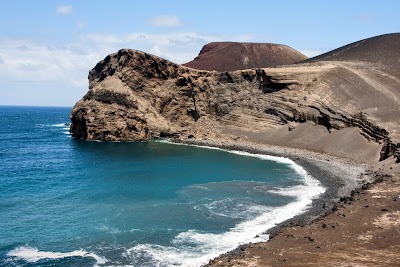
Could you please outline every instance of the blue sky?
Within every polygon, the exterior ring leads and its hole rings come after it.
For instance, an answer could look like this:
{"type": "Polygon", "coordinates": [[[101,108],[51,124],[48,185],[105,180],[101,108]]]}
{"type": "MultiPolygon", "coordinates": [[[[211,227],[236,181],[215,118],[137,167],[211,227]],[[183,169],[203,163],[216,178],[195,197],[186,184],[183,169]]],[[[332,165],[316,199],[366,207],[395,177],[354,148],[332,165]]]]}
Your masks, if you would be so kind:
{"type": "Polygon", "coordinates": [[[26,105],[71,106],[87,92],[88,83],[87,78],[88,72],[99,60],[121,48],[132,48],[152,53],[178,63],[184,63],[194,58],[204,44],[213,41],[229,41],[268,42],[286,44],[310,56],[325,52],[358,40],[386,33],[400,32],[400,21],[397,14],[400,9],[400,1],[395,0],[375,1],[360,0],[312,1],[275,1],[233,1],[160,1],[82,1],[35,1],[4,0],[0,5],[0,105],[26,105]]]}

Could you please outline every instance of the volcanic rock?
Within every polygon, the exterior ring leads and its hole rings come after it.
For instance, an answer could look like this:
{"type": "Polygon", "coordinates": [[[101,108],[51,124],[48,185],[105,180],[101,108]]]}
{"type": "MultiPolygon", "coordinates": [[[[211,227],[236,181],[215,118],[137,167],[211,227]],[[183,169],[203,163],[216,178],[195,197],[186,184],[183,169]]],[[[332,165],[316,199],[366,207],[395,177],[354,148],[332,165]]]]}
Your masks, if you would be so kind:
{"type": "Polygon", "coordinates": [[[266,43],[250,43],[228,42],[213,42],[204,46],[197,57],[193,60],[182,65],[201,70],[231,71],[254,68],[273,67],[283,65],[296,63],[307,59],[307,57],[291,47],[285,45],[266,43]]]}
{"type": "MultiPolygon", "coordinates": [[[[197,138],[212,138],[219,135],[238,137],[251,141],[313,150],[364,161],[380,160],[399,155],[400,127],[400,93],[399,62],[396,56],[399,52],[400,34],[390,34],[362,40],[299,64],[289,65],[273,68],[260,68],[223,72],[198,70],[179,65],[140,51],[124,49],[108,56],[96,65],[89,73],[89,91],[74,107],[71,114],[71,133],[76,137],[93,140],[146,140],[150,138],[170,136],[185,138],[191,135],[197,138]]],[[[204,56],[210,52],[203,51],[204,56]]]]}

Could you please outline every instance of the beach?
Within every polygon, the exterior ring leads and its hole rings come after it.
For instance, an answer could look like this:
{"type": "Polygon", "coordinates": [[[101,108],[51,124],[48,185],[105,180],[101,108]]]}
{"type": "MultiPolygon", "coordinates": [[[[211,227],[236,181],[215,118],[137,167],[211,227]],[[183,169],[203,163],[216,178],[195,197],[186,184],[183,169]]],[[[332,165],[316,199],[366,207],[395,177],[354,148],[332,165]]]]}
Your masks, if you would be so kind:
{"type": "MultiPolygon", "coordinates": [[[[116,141],[143,141],[160,138],[180,138],[174,142],[210,147],[219,147],[239,154],[252,153],[254,157],[266,158],[270,155],[286,158],[295,169],[301,169],[305,183],[311,180],[325,189],[324,193],[313,189],[304,193],[291,191],[289,196],[297,198],[302,205],[292,209],[280,207],[279,211],[286,214],[275,221],[265,220],[252,236],[269,234],[269,241],[259,246],[275,246],[280,262],[268,262],[274,258],[262,252],[254,252],[249,245],[241,247],[212,262],[219,265],[256,266],[287,265],[322,265],[316,261],[323,259],[318,251],[314,253],[307,247],[302,248],[298,241],[317,243],[310,232],[299,237],[294,233],[287,234],[295,243],[276,243],[282,236],[281,232],[299,228],[308,230],[317,220],[327,220],[321,231],[320,242],[315,248],[325,248],[333,253],[334,246],[347,248],[361,246],[364,240],[355,229],[371,230],[362,226],[380,218],[381,214],[369,215],[374,209],[360,211],[359,216],[330,228],[346,227],[330,235],[324,232],[337,216],[341,218],[351,218],[338,211],[346,203],[351,202],[350,208],[357,207],[356,194],[367,194],[367,188],[373,183],[387,196],[389,190],[379,188],[390,179],[395,181],[400,169],[399,99],[398,92],[400,81],[398,77],[399,62],[393,55],[398,54],[399,33],[381,35],[353,42],[321,55],[295,64],[278,67],[239,67],[234,72],[198,70],[182,66],[154,55],[131,49],[122,49],[101,60],[89,73],[89,91],[74,107],[71,113],[71,136],[91,140],[116,141]],[[315,260],[300,264],[286,255],[292,246],[300,256],[311,253],[315,260]],[[335,244],[330,241],[340,237],[335,244]]],[[[381,264],[368,262],[352,262],[355,254],[345,253],[341,262],[333,261],[334,265],[381,264]]],[[[262,241],[242,239],[240,243],[234,243],[229,240],[219,242],[236,247],[241,244],[262,241]]],[[[391,224],[386,235],[396,236],[398,224],[391,224]]],[[[389,214],[387,220],[397,221],[397,207],[389,214]]],[[[379,205],[375,200],[379,196],[371,195],[369,207],[379,205]]],[[[245,168],[245,172],[253,168],[231,163],[245,168]]],[[[369,251],[361,251],[359,255],[369,255],[369,251]]],[[[398,257],[391,257],[390,267],[398,257]]],[[[387,212],[390,208],[380,208],[381,212],[387,212]]],[[[274,168],[265,168],[265,175],[274,168]]]]}
{"type": "Polygon", "coordinates": [[[399,243],[400,199],[399,195],[400,185],[399,175],[392,177],[382,177],[360,190],[356,191],[335,205],[333,209],[310,223],[305,225],[288,225],[291,227],[281,227],[267,243],[250,244],[233,254],[227,254],[210,261],[209,266],[399,266],[399,243]]]}
{"type": "Polygon", "coordinates": [[[271,155],[289,158],[304,168],[308,174],[315,178],[326,188],[325,192],[313,201],[311,206],[303,213],[281,223],[265,231],[270,237],[267,242],[254,243],[243,245],[210,261],[208,266],[335,266],[350,262],[380,266],[395,266],[400,258],[395,252],[398,247],[397,239],[400,234],[400,179],[399,175],[387,175],[388,171],[374,165],[306,150],[281,147],[224,137],[211,140],[201,139],[181,139],[174,142],[203,146],[216,147],[228,150],[243,151],[250,153],[271,155]]]}

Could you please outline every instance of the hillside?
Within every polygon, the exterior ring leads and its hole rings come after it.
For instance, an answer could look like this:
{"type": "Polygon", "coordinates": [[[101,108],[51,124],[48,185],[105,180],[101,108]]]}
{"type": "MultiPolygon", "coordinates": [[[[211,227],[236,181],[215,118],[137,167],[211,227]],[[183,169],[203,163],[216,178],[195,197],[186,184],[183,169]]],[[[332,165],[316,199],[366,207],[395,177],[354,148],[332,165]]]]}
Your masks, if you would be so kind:
{"type": "MultiPolygon", "coordinates": [[[[71,132],[74,137],[89,140],[122,141],[143,141],[160,137],[170,137],[179,139],[184,142],[213,142],[221,146],[237,150],[241,147],[258,147],[274,145],[282,147],[285,152],[293,149],[299,152],[294,159],[307,158],[309,151],[328,154],[321,166],[337,171],[338,164],[336,156],[371,166],[370,172],[380,178],[367,190],[368,186],[359,184],[363,189],[343,198],[333,207],[326,207],[325,203],[318,202],[326,214],[324,218],[305,226],[293,225],[282,230],[270,242],[253,244],[240,248],[241,254],[228,254],[209,262],[211,266],[225,266],[230,263],[239,266],[280,266],[283,260],[289,266],[305,265],[318,266],[351,264],[362,265],[391,266],[398,262],[398,225],[399,211],[398,190],[400,183],[400,86],[398,57],[399,49],[399,34],[390,34],[362,40],[301,63],[277,67],[245,69],[229,72],[198,70],[173,63],[166,60],[140,51],[124,49],[108,56],[97,64],[89,73],[89,91],[74,107],[71,113],[71,132]]],[[[343,181],[336,179],[335,183],[341,189],[350,176],[339,171],[343,181]]],[[[326,175],[318,171],[315,177],[326,175]]]]}
{"type": "Polygon", "coordinates": [[[307,57],[291,47],[284,45],[265,43],[249,43],[227,42],[214,42],[204,45],[198,56],[193,60],[182,65],[201,70],[231,71],[244,69],[270,67],[295,63],[307,59],[307,57]]]}
{"type": "Polygon", "coordinates": [[[71,129],[73,136],[86,139],[117,140],[146,140],[153,137],[173,136],[183,138],[190,136],[198,138],[239,137],[251,141],[312,150],[367,161],[374,161],[395,155],[400,141],[400,80],[392,74],[399,71],[392,57],[397,50],[398,33],[368,39],[339,49],[313,59],[305,63],[275,68],[250,69],[231,72],[213,72],[197,70],[178,65],[163,59],[138,51],[125,49],[108,56],[91,70],[89,76],[90,91],[75,106],[71,115],[72,124],[71,129]],[[377,49],[377,44],[386,49],[377,49]],[[379,57],[378,64],[372,61],[379,57]],[[367,61],[362,61],[364,54],[367,61]]]}
{"type": "Polygon", "coordinates": [[[380,64],[388,69],[398,69],[400,66],[400,61],[398,60],[400,57],[400,33],[395,33],[391,34],[386,34],[361,40],[341,47],[331,51],[309,59],[303,62],[331,61],[360,61],[380,64]]]}

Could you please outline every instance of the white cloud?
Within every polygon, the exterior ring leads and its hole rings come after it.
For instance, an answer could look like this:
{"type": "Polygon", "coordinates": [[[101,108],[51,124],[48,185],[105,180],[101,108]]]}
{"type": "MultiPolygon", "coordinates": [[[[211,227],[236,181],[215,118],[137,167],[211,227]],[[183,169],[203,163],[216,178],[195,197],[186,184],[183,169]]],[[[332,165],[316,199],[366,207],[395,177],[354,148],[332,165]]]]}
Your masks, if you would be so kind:
{"type": "Polygon", "coordinates": [[[158,34],[150,33],[133,33],[121,35],[111,34],[89,34],[81,37],[85,43],[91,43],[105,50],[114,52],[122,48],[131,48],[151,53],[177,63],[185,63],[197,56],[202,46],[207,43],[214,41],[220,41],[234,38],[236,37],[226,38],[216,35],[201,34],[193,32],[171,32],[158,34]]]}
{"type": "Polygon", "coordinates": [[[61,5],[57,7],[56,12],[58,14],[63,15],[67,15],[71,13],[72,13],[72,6],[68,5],[61,5]]]}
{"type": "Polygon", "coordinates": [[[50,45],[38,43],[28,40],[24,40],[2,39],[0,46],[0,56],[4,58],[5,64],[0,65],[0,80],[16,81],[23,82],[58,82],[66,84],[69,87],[86,87],[87,83],[84,77],[87,73],[88,67],[92,64],[92,60],[95,60],[93,53],[83,54],[72,45],[61,46],[57,45],[50,45]],[[86,72],[86,74],[82,76],[81,71],[86,72]],[[22,48],[21,43],[25,45],[22,48]]]}
{"type": "Polygon", "coordinates": [[[83,30],[86,26],[86,21],[85,21],[82,19],[78,19],[76,23],[76,25],[79,30],[83,30]]]}
{"type": "MultiPolygon", "coordinates": [[[[39,104],[38,102],[30,103],[35,99],[44,105],[52,105],[56,104],[72,105],[77,101],[87,92],[88,84],[87,76],[89,70],[108,55],[124,48],[135,49],[151,53],[177,63],[185,63],[197,56],[202,46],[208,42],[229,40],[236,41],[253,41],[251,36],[226,36],[203,34],[193,32],[147,33],[143,32],[119,35],[115,34],[88,34],[82,35],[74,42],[63,44],[50,44],[24,39],[0,38],[0,61],[4,62],[0,66],[0,84],[17,84],[14,91],[23,92],[23,96],[15,96],[15,101],[7,104],[21,104],[19,97],[24,97],[28,100],[22,104],[39,104]],[[25,89],[21,89],[23,84],[25,89]]],[[[0,91],[0,98],[1,104],[6,104],[11,95],[10,91],[0,91]]]]}
{"type": "Polygon", "coordinates": [[[300,50],[300,52],[310,58],[313,57],[317,56],[325,52],[318,50],[300,50]]]}
{"type": "Polygon", "coordinates": [[[151,53],[177,63],[184,63],[191,60],[198,55],[202,46],[209,42],[222,41],[229,41],[250,42],[256,40],[258,36],[250,35],[238,35],[232,36],[224,35],[202,34],[194,32],[180,32],[154,33],[138,32],[136,33],[132,33],[119,35],[115,34],[106,34],[94,33],[83,35],[81,37],[81,43],[92,44],[95,46],[104,48],[108,51],[114,49],[114,51],[123,48],[131,48],[151,53]]]}
{"type": "Polygon", "coordinates": [[[180,20],[177,16],[173,15],[162,15],[155,17],[150,20],[150,23],[155,26],[160,27],[176,27],[181,25],[181,21],[180,20]]]}

